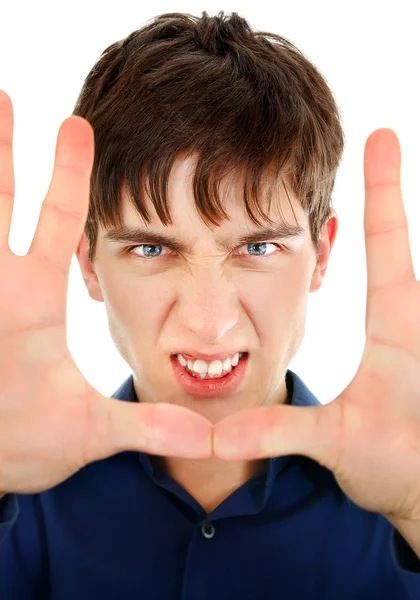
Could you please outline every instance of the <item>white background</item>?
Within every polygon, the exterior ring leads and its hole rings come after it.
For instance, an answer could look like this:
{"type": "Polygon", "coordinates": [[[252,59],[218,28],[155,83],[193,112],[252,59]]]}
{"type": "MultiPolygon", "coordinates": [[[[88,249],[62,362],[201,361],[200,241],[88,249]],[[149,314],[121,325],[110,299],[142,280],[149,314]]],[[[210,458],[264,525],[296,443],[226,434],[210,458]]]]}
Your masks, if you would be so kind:
{"type": "MultiPolygon", "coordinates": [[[[38,219],[40,209],[51,178],[57,131],[63,120],[70,115],[86,75],[106,47],[144,25],[147,21],[164,12],[185,12],[200,16],[204,9],[210,14],[238,12],[256,29],[280,34],[295,43],[326,77],[341,111],[346,139],[346,145],[333,196],[333,205],[339,217],[338,234],[323,286],[317,293],[310,294],[305,337],[300,350],[289,366],[300,376],[323,404],[333,400],[351,381],[359,365],[365,341],[366,267],[363,225],[364,197],[363,161],[364,146],[368,135],[377,128],[390,127],[396,131],[402,148],[402,191],[410,228],[410,239],[416,274],[420,280],[420,199],[419,186],[420,140],[419,91],[418,1],[367,1],[363,3],[327,1],[259,2],[213,2],[159,1],[144,4],[139,1],[25,2],[15,0],[0,6],[0,86],[12,99],[15,117],[14,151],[16,188],[15,207],[9,241],[12,251],[19,255],[27,254],[38,219]]],[[[131,371],[116,349],[110,336],[104,304],[95,302],[88,296],[75,255],[70,273],[68,307],[68,345],[76,362],[90,383],[110,397],[131,371]]]]}

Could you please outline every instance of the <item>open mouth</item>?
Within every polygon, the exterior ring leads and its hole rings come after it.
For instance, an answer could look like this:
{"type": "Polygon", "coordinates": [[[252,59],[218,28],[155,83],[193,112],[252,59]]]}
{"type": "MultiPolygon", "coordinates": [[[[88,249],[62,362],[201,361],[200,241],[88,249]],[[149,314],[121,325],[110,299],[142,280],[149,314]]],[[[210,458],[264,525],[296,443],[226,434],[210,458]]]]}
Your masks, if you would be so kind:
{"type": "MultiPolygon", "coordinates": [[[[197,373],[191,370],[186,363],[183,367],[176,355],[171,355],[171,361],[177,384],[187,393],[193,396],[206,398],[226,395],[237,389],[240,384],[243,380],[246,373],[249,360],[249,356],[248,352],[240,353],[240,357],[236,365],[231,365],[230,370],[222,369],[221,374],[219,364],[219,372],[215,374],[208,373],[206,368],[206,373],[197,373]]],[[[200,367],[200,364],[194,366],[200,367]]],[[[204,364],[202,366],[204,371],[204,364]]]]}
{"type": "Polygon", "coordinates": [[[192,376],[200,380],[207,379],[213,380],[223,378],[234,370],[238,366],[239,362],[247,353],[245,352],[239,352],[231,358],[228,358],[224,361],[219,360],[213,361],[213,364],[199,360],[187,360],[181,354],[174,355],[182,367],[192,376]]]}

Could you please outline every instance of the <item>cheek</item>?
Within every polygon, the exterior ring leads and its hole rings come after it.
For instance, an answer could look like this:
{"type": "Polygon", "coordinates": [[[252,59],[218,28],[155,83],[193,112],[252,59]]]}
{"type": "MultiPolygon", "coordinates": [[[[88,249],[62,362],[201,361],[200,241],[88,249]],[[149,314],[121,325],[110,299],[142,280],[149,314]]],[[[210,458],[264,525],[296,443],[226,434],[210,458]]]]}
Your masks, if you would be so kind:
{"type": "Polygon", "coordinates": [[[304,269],[289,269],[286,273],[272,273],[264,277],[254,278],[253,285],[248,285],[243,280],[240,291],[242,304],[262,343],[269,351],[273,357],[285,352],[288,356],[294,354],[301,343],[304,331],[310,281],[304,269]]]}
{"type": "Polygon", "coordinates": [[[113,274],[102,287],[102,291],[109,319],[114,325],[114,329],[124,332],[127,338],[132,338],[139,331],[141,336],[146,337],[147,331],[152,330],[166,310],[167,287],[159,278],[130,276],[124,277],[117,277],[113,274]]]}
{"type": "Polygon", "coordinates": [[[296,268],[280,273],[261,274],[261,277],[254,277],[248,281],[244,279],[238,289],[238,293],[242,299],[244,303],[254,311],[262,312],[267,314],[292,312],[299,309],[302,302],[306,302],[308,291],[309,283],[304,273],[296,268]]]}

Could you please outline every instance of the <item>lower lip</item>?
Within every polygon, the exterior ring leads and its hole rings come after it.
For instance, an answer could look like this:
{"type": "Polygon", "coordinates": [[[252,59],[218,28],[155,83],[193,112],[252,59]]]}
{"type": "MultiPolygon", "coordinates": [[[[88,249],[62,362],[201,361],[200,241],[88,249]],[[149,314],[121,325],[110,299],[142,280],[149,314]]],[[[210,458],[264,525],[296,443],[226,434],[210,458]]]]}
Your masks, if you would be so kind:
{"type": "Polygon", "coordinates": [[[239,361],[237,366],[228,374],[221,378],[213,379],[200,379],[193,376],[185,369],[181,365],[176,357],[171,356],[171,361],[177,381],[182,389],[187,393],[197,397],[209,398],[227,395],[238,388],[244,377],[248,361],[248,354],[245,354],[239,361]]]}

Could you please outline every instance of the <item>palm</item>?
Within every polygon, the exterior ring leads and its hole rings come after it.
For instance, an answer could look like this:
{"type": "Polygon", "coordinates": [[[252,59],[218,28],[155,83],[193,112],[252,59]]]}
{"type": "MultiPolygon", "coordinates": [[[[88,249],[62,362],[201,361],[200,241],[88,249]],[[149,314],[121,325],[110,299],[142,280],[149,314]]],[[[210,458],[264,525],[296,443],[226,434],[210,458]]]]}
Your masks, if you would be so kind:
{"type": "Polygon", "coordinates": [[[352,381],[334,401],[322,406],[308,407],[274,406],[242,411],[215,424],[214,447],[216,456],[228,460],[252,459],[285,454],[301,454],[312,458],[332,471],[344,492],[363,508],[387,515],[396,515],[408,519],[420,519],[420,283],[415,278],[410,249],[407,224],[400,189],[400,151],[398,139],[392,130],[377,130],[368,138],[365,151],[365,172],[366,198],[364,222],[368,275],[365,348],[358,371],[352,381]]]}
{"type": "Polygon", "coordinates": [[[342,407],[342,440],[340,452],[333,470],[341,487],[353,500],[367,509],[389,515],[406,515],[405,518],[415,518],[410,508],[420,506],[420,423],[419,381],[420,359],[420,320],[414,321],[413,316],[420,307],[420,282],[410,281],[379,289],[371,295],[367,338],[362,362],[352,382],[339,396],[342,407]],[[372,490],[366,495],[363,490],[372,490]]]}

